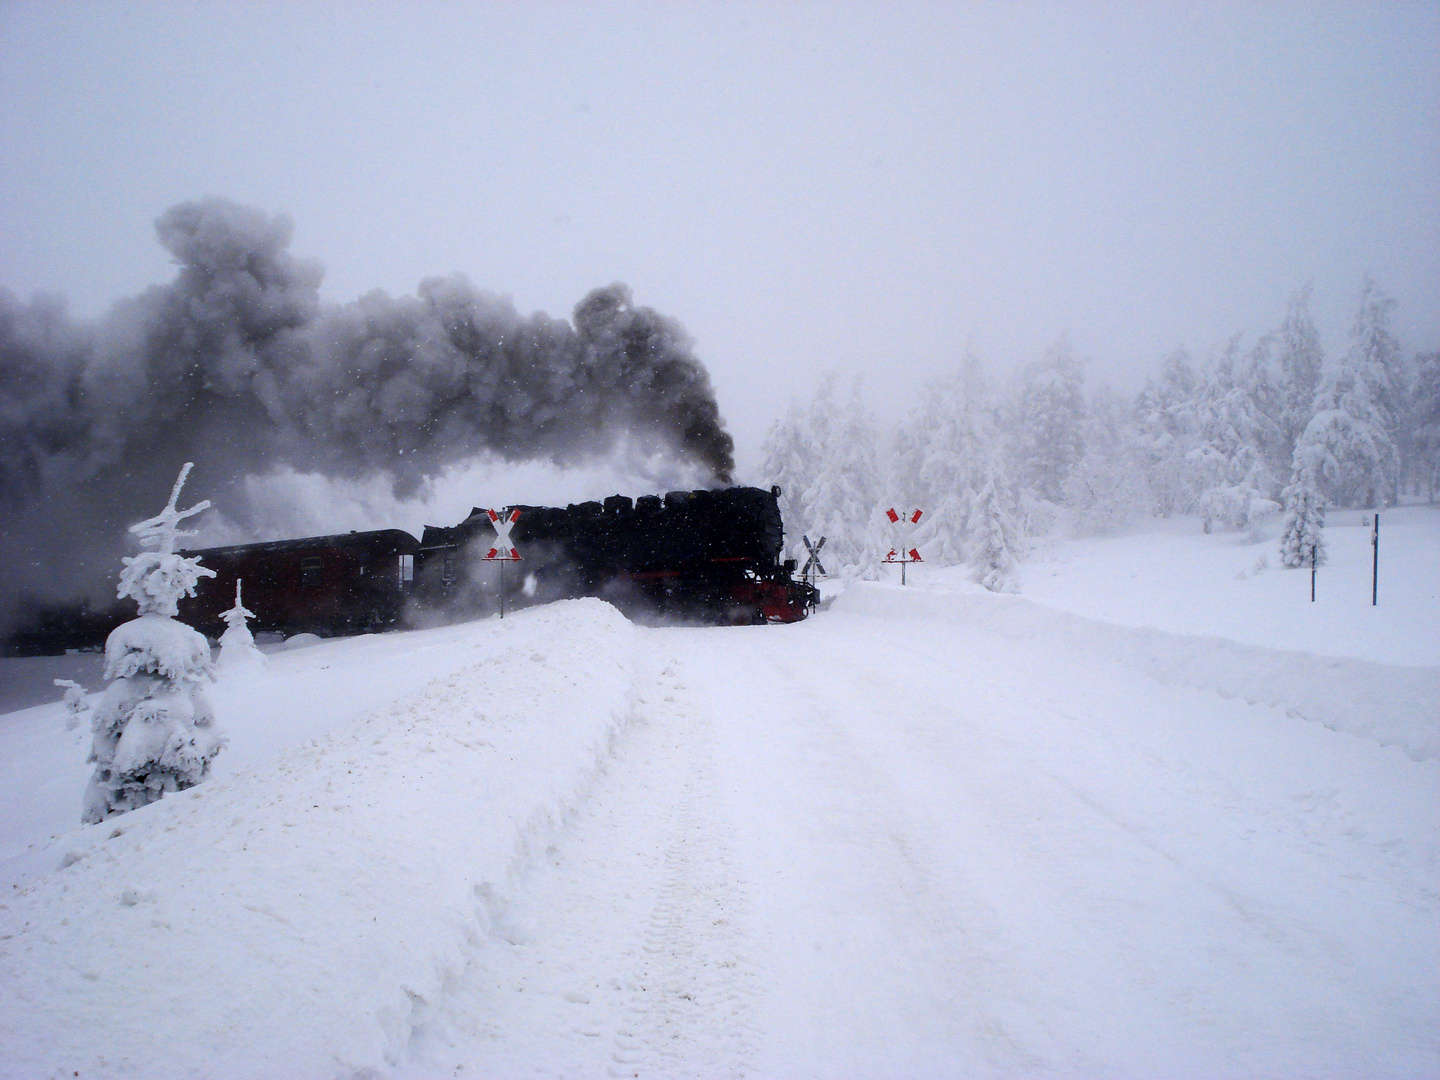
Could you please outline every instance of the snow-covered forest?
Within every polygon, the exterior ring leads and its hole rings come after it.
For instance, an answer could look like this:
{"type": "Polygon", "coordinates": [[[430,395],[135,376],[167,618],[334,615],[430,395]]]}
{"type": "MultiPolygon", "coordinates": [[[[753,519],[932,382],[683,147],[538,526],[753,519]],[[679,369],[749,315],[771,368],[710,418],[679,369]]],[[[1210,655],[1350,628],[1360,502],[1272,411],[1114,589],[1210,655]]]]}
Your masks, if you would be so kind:
{"type": "Polygon", "coordinates": [[[1279,531],[1282,563],[1295,567],[1325,556],[1318,538],[1326,507],[1379,509],[1409,499],[1435,500],[1440,481],[1440,353],[1407,354],[1389,329],[1395,302],[1367,277],[1344,353],[1326,357],[1310,311],[1309,287],[1295,294],[1276,326],[1247,345],[1238,333],[1205,364],[1181,348],[1167,356],[1132,400],[1104,386],[1086,387],[1083,363],[1065,334],[1041,357],[1004,382],[988,378],[979,359],[967,354],[952,372],[925,385],[911,414],[888,431],[877,422],[857,381],[846,394],[833,374],[822,381],[808,405],[795,405],[768,430],[758,480],[781,486],[791,554],[804,561],[802,535],[827,537],[827,569],[868,578],[898,539],[939,565],[969,564],[973,579],[996,591],[1005,589],[1029,539],[1063,528],[1076,535],[1102,535],[1145,516],[1199,515],[1205,530],[1244,530],[1257,539],[1279,531]],[[884,512],[893,506],[925,510],[920,522],[901,535],[884,512]]]}

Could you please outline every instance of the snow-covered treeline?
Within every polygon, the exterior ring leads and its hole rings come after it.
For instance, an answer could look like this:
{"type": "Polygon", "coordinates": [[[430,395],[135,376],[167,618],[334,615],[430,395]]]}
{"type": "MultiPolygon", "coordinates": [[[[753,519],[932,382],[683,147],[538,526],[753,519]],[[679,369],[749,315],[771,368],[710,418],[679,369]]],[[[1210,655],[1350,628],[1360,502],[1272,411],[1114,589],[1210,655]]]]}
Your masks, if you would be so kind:
{"type": "Polygon", "coordinates": [[[1345,353],[1327,358],[1309,310],[1309,288],[1295,295],[1278,326],[1245,348],[1238,333],[1205,366],[1181,347],[1165,358],[1138,394],[1128,402],[1102,385],[1086,392],[1083,368],[1066,336],[1005,384],[989,382],[973,355],[924,387],[914,411],[891,430],[883,430],[866,408],[858,382],[845,399],[830,375],[806,406],[794,405],[767,433],[759,480],[781,485],[791,553],[803,559],[802,535],[827,537],[827,568],[871,577],[887,549],[918,543],[927,561],[969,565],[974,580],[993,590],[1005,589],[1027,538],[1044,534],[1062,522],[1078,534],[1103,533],[1145,515],[1198,514],[1206,529],[1247,530],[1258,540],[1271,521],[1283,527],[1281,558],[1289,566],[1324,555],[1317,539],[1326,508],[1378,508],[1396,504],[1403,494],[1435,500],[1440,484],[1440,352],[1407,358],[1388,327],[1394,302],[1367,278],[1345,353]],[[907,532],[896,532],[883,511],[892,506],[924,508],[925,517],[907,532]]]}

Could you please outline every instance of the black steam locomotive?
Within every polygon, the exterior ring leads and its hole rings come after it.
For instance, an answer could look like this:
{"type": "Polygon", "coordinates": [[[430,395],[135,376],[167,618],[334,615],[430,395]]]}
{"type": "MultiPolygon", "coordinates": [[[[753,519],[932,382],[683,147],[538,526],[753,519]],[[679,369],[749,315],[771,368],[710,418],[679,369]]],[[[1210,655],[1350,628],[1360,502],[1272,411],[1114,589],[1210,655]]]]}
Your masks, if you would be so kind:
{"type": "MultiPolygon", "coordinates": [[[[812,587],[793,578],[794,562],[782,560],[783,538],[777,490],[739,487],[719,490],[678,491],[632,499],[620,495],[561,508],[526,506],[506,508],[519,513],[509,535],[523,555],[506,588],[533,602],[576,596],[600,596],[631,614],[719,623],[792,622],[804,618],[817,597],[812,587]]],[[[471,610],[485,605],[478,593],[495,594],[501,586],[499,568],[479,566],[495,535],[486,512],[477,509],[463,522],[452,528],[426,527],[415,555],[415,603],[421,607],[471,610]]]]}
{"type": "Polygon", "coordinates": [[[350,633],[483,614],[498,607],[503,589],[508,607],[579,596],[599,596],[636,617],[724,624],[799,621],[818,599],[813,587],[794,578],[794,562],[782,559],[783,539],[777,489],[738,488],[675,492],[632,499],[620,496],[563,507],[520,506],[510,537],[522,556],[508,572],[484,558],[496,536],[485,511],[477,509],[456,527],[426,527],[419,542],[403,531],[387,530],[188,551],[217,575],[200,583],[195,597],[181,603],[180,618],[212,636],[224,629],[219,615],[233,604],[236,579],[243,580],[243,604],[255,614],[251,629],[285,632],[350,633]]]}

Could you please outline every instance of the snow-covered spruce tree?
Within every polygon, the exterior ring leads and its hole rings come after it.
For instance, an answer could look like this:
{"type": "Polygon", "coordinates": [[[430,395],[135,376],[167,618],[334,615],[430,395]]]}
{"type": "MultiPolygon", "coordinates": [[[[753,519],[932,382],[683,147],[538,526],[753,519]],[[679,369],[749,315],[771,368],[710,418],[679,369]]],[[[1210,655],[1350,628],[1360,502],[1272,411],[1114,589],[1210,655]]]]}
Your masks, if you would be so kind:
{"type": "MultiPolygon", "coordinates": [[[[963,533],[964,515],[942,528],[938,535],[947,538],[953,535],[953,549],[941,550],[943,545],[936,543],[942,501],[933,482],[935,477],[925,470],[941,430],[941,419],[949,410],[944,381],[930,380],[921,393],[919,402],[904,422],[897,425],[892,444],[891,467],[886,488],[887,502],[901,507],[925,509],[926,515],[919,533],[908,539],[928,544],[925,554],[927,560],[944,565],[960,563],[959,543],[963,533]]],[[[884,530],[886,535],[894,530],[884,530]]]]}
{"type": "Polygon", "coordinates": [[[1282,494],[1285,515],[1280,544],[1280,556],[1283,565],[1290,568],[1322,565],[1327,561],[1323,534],[1325,503],[1320,487],[1314,462],[1306,459],[1303,447],[1296,450],[1296,463],[1291,482],[1282,494]]]}
{"type": "Polygon", "coordinates": [[[1280,402],[1278,412],[1280,437],[1277,449],[1278,475],[1283,476],[1293,458],[1295,447],[1314,413],[1315,401],[1324,365],[1324,359],[1318,333],[1309,312],[1311,286],[1307,285],[1290,300],[1284,320],[1275,337],[1280,402]]]}
{"type": "Polygon", "coordinates": [[[1323,379],[1315,401],[1314,413],[1297,444],[1296,455],[1314,469],[1329,502],[1344,507],[1377,507],[1390,504],[1398,494],[1400,464],[1395,440],[1398,412],[1399,349],[1387,330],[1388,316],[1393,304],[1367,277],[1363,287],[1361,307],[1352,330],[1352,346],[1323,379]]]}
{"type": "Polygon", "coordinates": [[[1201,488],[1196,466],[1189,454],[1196,444],[1196,399],[1203,385],[1194,369],[1187,351],[1180,347],[1166,359],[1158,380],[1148,380],[1135,403],[1135,420],[1138,431],[1137,446],[1141,453],[1156,512],[1163,517],[1190,511],[1201,488]]]}
{"type": "Polygon", "coordinates": [[[965,552],[972,579],[991,591],[1015,591],[1010,577],[1018,561],[1020,538],[1014,522],[1013,506],[1003,476],[997,467],[992,466],[987,471],[987,478],[974,500],[967,525],[965,552]]]}
{"type": "Polygon", "coordinates": [[[182,535],[179,522],[209,507],[208,500],[182,512],[175,505],[192,464],[184,464],[163,513],[130,528],[150,550],[124,559],[117,596],[138,601],[139,617],[115,629],[107,639],[105,678],[111,681],[93,711],[91,760],[97,765],[84,797],[83,823],[91,824],[156,801],[167,793],[201,783],[224,743],[201,684],[213,678],[209,646],[204,636],[175,620],[179,598],[192,594],[201,576],[215,576],[195,559],[174,554],[175,540],[182,535]]]}
{"type": "Polygon", "coordinates": [[[813,540],[826,536],[826,564],[832,573],[873,574],[878,557],[874,527],[877,473],[874,424],[865,408],[858,383],[853,389],[849,404],[842,413],[834,406],[833,377],[826,378],[811,405],[811,429],[820,452],[819,472],[801,495],[804,532],[813,540]]]}
{"type": "Polygon", "coordinates": [[[1055,503],[1060,502],[1066,478],[1082,453],[1084,409],[1082,367],[1075,359],[1067,336],[1062,335],[1039,362],[1026,368],[1015,420],[1016,456],[1021,482],[1040,498],[1055,503]]]}
{"type": "Polygon", "coordinates": [[[881,555],[881,514],[882,468],[880,458],[880,437],[876,421],[865,403],[861,378],[856,377],[838,435],[840,441],[837,456],[845,463],[858,515],[851,534],[862,576],[873,578],[878,575],[881,555]]]}
{"type": "Polygon", "coordinates": [[[1415,474],[1425,490],[1429,502],[1435,502],[1440,486],[1440,351],[1416,357],[1416,375],[1412,397],[1412,415],[1414,424],[1412,441],[1416,456],[1415,474]]]}
{"type": "Polygon", "coordinates": [[[1122,406],[1108,387],[1101,386],[1094,393],[1087,412],[1082,455],[1067,477],[1063,491],[1064,503],[1072,512],[1075,531],[1081,535],[1099,535],[1119,528],[1143,511],[1146,497],[1138,459],[1132,446],[1133,433],[1127,429],[1122,406]]]}
{"type": "Polygon", "coordinates": [[[268,660],[256,645],[246,621],[255,617],[242,603],[242,581],[237,578],[235,605],[220,615],[227,627],[220,638],[219,668],[228,673],[250,673],[268,666],[268,660]]]}
{"type": "Polygon", "coordinates": [[[1251,419],[1250,436],[1258,455],[1263,482],[1262,498],[1278,499],[1280,489],[1289,473],[1294,447],[1286,441],[1284,424],[1285,406],[1284,390],[1275,356],[1277,338],[1274,334],[1266,334],[1259,339],[1244,362],[1238,365],[1235,375],[1235,387],[1247,403],[1246,410],[1251,419]]]}
{"type": "Polygon", "coordinates": [[[928,561],[953,566],[965,561],[965,547],[974,500],[986,481],[986,470],[1000,452],[994,405],[977,358],[968,354],[954,374],[929,383],[911,422],[917,432],[920,451],[915,468],[919,484],[915,505],[926,512],[912,540],[928,561]]]}
{"type": "Polygon", "coordinates": [[[785,416],[774,421],[766,435],[762,447],[763,459],[759,473],[765,486],[775,485],[781,487],[780,508],[787,534],[785,540],[787,548],[802,547],[800,537],[804,530],[801,525],[802,495],[818,473],[815,448],[807,430],[807,417],[798,405],[792,402],[785,416]]]}
{"type": "Polygon", "coordinates": [[[823,469],[837,419],[834,402],[834,373],[823,377],[807,407],[792,403],[785,417],[775,422],[766,437],[761,472],[763,483],[782,487],[781,509],[786,531],[786,550],[789,555],[803,562],[805,551],[801,538],[807,534],[813,542],[818,536],[807,499],[823,469]]]}
{"type": "Polygon", "coordinates": [[[1264,346],[1243,366],[1238,361],[1239,335],[1235,336],[1215,363],[1198,398],[1196,408],[1196,445],[1187,455],[1205,481],[1196,503],[1208,534],[1215,522],[1226,528],[1241,529],[1252,525],[1252,518],[1275,511],[1277,505],[1268,499],[1273,485],[1266,463],[1265,447],[1277,437],[1272,419],[1263,410],[1264,377],[1253,370],[1264,362],[1264,346]]]}

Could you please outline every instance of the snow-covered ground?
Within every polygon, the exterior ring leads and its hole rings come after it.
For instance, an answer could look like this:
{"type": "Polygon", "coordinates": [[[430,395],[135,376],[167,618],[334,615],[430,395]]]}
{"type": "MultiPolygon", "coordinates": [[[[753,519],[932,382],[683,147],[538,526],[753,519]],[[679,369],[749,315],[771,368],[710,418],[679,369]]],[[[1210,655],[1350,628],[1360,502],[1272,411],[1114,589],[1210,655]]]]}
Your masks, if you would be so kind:
{"type": "Polygon", "coordinates": [[[856,584],[802,625],[710,629],[633,627],[600,602],[577,601],[458,627],[330,642],[272,655],[268,678],[212,694],[231,741],[208,784],[98,826],[78,828],[85,746],[56,703],[0,718],[0,1077],[854,1076],[1410,1077],[1440,1074],[1440,664],[1435,603],[1440,514],[1413,507],[1383,519],[1380,608],[1369,609],[1368,547],[1362,527],[1336,522],[1315,608],[1302,572],[1278,570],[1273,551],[1171,525],[1159,533],[1055,545],[1024,567],[1020,597],[975,592],[958,571],[923,568],[910,584],[856,584]],[[1363,568],[1362,604],[1327,603],[1363,568]],[[1278,606],[1303,590],[1301,611],[1278,606]]]}
{"type": "Polygon", "coordinates": [[[1440,666],[1440,506],[1406,506],[1382,512],[1376,602],[1372,607],[1372,546],[1368,516],[1359,511],[1331,511],[1325,531],[1329,562],[1317,569],[1315,602],[1311,603],[1309,569],[1282,569],[1273,535],[1257,543],[1233,531],[1204,535],[1193,516],[1152,523],[1126,536],[1062,542],[1041,548],[1021,569],[1021,593],[1043,604],[1120,625],[1156,627],[1177,633],[1215,635],[1246,643],[1391,664],[1440,666]]]}

